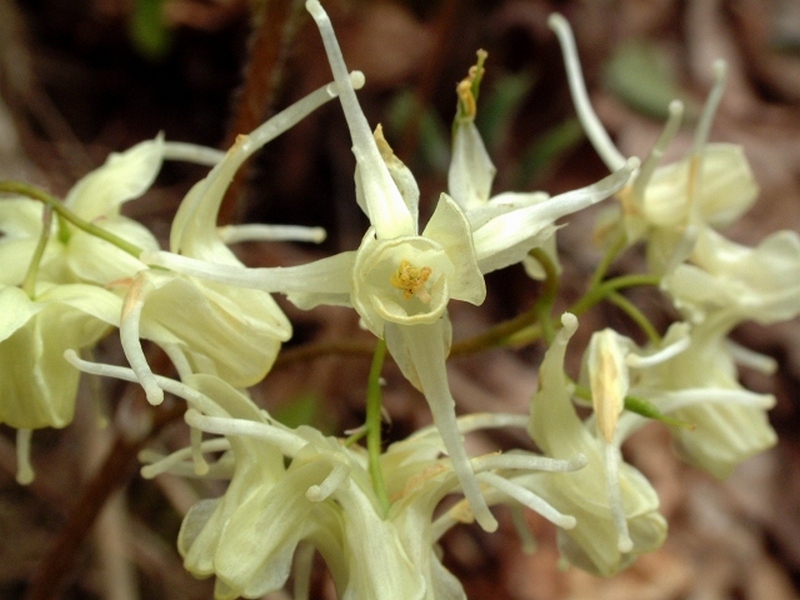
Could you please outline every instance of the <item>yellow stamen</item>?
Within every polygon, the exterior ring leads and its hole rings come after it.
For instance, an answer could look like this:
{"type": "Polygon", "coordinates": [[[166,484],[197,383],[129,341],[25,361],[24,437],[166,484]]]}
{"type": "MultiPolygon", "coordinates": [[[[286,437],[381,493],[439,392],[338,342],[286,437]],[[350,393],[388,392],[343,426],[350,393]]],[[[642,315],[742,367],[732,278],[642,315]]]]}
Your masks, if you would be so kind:
{"type": "Polygon", "coordinates": [[[457,119],[470,121],[474,120],[477,110],[477,99],[481,80],[485,70],[483,64],[489,54],[483,49],[477,51],[477,63],[469,68],[468,76],[459,83],[456,88],[458,99],[457,119]]]}
{"type": "Polygon", "coordinates": [[[430,267],[415,268],[408,260],[402,260],[398,270],[390,277],[390,283],[395,287],[403,291],[404,300],[408,300],[413,296],[415,296],[424,303],[430,302],[430,295],[424,287],[433,271],[430,267]]]}

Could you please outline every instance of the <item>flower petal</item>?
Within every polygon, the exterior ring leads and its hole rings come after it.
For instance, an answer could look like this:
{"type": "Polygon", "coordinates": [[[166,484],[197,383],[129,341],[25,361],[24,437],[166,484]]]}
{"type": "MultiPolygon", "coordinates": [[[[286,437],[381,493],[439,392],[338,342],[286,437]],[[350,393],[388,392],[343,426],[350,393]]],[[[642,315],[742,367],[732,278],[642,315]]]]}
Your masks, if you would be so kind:
{"type": "Polygon", "coordinates": [[[444,318],[437,323],[428,325],[402,326],[386,323],[387,344],[394,357],[396,352],[401,356],[396,360],[405,364],[415,377],[431,409],[434,421],[449,455],[465,496],[476,519],[485,531],[494,531],[497,527],[497,522],[489,510],[466,452],[463,437],[458,428],[455,410],[455,402],[449,389],[445,361],[448,346],[444,339],[449,326],[444,318]]]}
{"type": "Polygon", "coordinates": [[[490,158],[480,135],[473,121],[459,122],[456,129],[453,147],[453,153],[448,173],[448,190],[451,196],[467,214],[487,204],[496,169],[490,158]]]}
{"type": "Polygon", "coordinates": [[[455,271],[447,277],[450,297],[480,306],[485,299],[486,288],[483,276],[479,269],[469,223],[463,212],[452,198],[446,194],[442,193],[436,208],[424,230],[422,235],[439,243],[455,267],[455,271]]]}
{"type": "Polygon", "coordinates": [[[358,165],[358,176],[363,190],[367,213],[379,239],[386,239],[402,235],[414,235],[417,231],[417,226],[381,155],[365,116],[360,106],[351,81],[347,75],[347,69],[338,42],[327,14],[317,0],[308,0],[306,7],[318,26],[338,89],[340,100],[350,132],[353,145],[352,149],[358,165]]]}
{"type": "Polygon", "coordinates": [[[66,197],[65,204],[83,219],[91,221],[99,217],[110,217],[118,215],[122,204],[143,194],[152,184],[162,165],[164,153],[163,135],[159,134],[155,139],[142,142],[121,153],[112,153],[101,167],[91,172],[75,184],[66,197]]]}
{"type": "Polygon", "coordinates": [[[481,271],[487,273],[520,262],[531,249],[540,245],[555,231],[554,223],[559,218],[586,208],[608,197],[623,187],[629,180],[638,163],[637,159],[629,159],[625,167],[592,185],[565,193],[542,202],[524,207],[496,217],[481,227],[474,231],[474,244],[481,271]]]}

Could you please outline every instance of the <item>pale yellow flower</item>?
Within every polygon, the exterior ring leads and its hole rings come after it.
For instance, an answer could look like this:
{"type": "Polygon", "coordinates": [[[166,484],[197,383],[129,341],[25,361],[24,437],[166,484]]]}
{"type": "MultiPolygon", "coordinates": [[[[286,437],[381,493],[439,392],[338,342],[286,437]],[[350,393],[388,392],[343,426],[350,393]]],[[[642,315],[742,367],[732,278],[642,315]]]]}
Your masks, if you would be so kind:
{"type": "MultiPolygon", "coordinates": [[[[618,196],[621,209],[621,224],[629,245],[645,238],[648,244],[648,260],[652,270],[658,273],[668,272],[690,255],[700,227],[722,228],[730,225],[752,206],[756,199],[758,188],[742,147],[737,145],[708,143],[709,131],[724,89],[726,65],[720,60],[715,66],[716,82],[710,93],[696,129],[691,151],[682,160],[666,165],[659,164],[666,148],[677,132],[683,113],[683,104],[675,100],[669,105],[670,116],[663,133],[631,182],[618,196]]],[[[613,171],[625,164],[626,159],[616,147],[592,108],[583,79],[572,32],[567,21],[561,15],[553,14],[548,21],[561,43],[573,101],[579,118],[590,141],[608,168],[613,171]]]]}
{"type": "Polygon", "coordinates": [[[326,13],[317,1],[311,0],[306,5],[320,29],[352,140],[356,164],[356,191],[358,203],[372,223],[357,251],[344,252],[308,265],[288,268],[237,270],[172,255],[148,256],[148,260],[182,272],[231,284],[282,293],[302,309],[324,304],[354,306],[368,330],[385,339],[389,350],[404,375],[424,393],[463,489],[479,523],[488,531],[498,527],[481,493],[456,424],[455,402],[449,389],[445,364],[452,337],[447,307],[451,299],[480,304],[485,296],[484,273],[519,262],[543,237],[555,218],[599,201],[623,185],[630,178],[631,164],[596,185],[513,211],[501,210],[477,229],[456,201],[443,192],[430,220],[420,233],[418,219],[419,188],[409,170],[395,157],[378,128],[373,134],[360,107],[334,32],[326,13]]]}
{"type": "MultiPolygon", "coordinates": [[[[34,300],[16,286],[0,286],[0,365],[0,422],[23,432],[46,427],[60,428],[69,424],[73,418],[79,378],[79,373],[63,359],[65,349],[91,347],[109,331],[118,318],[121,302],[113,294],[99,287],[82,284],[54,285],[40,282],[36,287],[34,300]]],[[[27,484],[33,477],[28,458],[30,433],[22,433],[18,450],[18,480],[27,484]]]]}
{"type": "MultiPolygon", "coordinates": [[[[185,517],[177,543],[187,569],[197,577],[216,576],[215,597],[220,600],[240,597],[257,598],[282,588],[294,569],[295,577],[309,576],[302,562],[318,551],[326,563],[341,598],[350,600],[371,599],[434,600],[465,597],[459,581],[443,567],[436,543],[451,526],[474,518],[469,507],[460,502],[434,519],[434,513],[444,496],[463,492],[451,461],[442,456],[445,448],[438,431],[430,426],[389,447],[379,459],[390,503],[386,510],[372,487],[366,452],[304,425],[294,430],[277,423],[243,394],[214,376],[190,375],[184,383],[158,377],[158,385],[189,402],[186,422],[201,432],[225,436],[209,439],[166,457],[145,452],[144,476],[153,477],[166,471],[196,477],[199,464],[208,476],[230,478],[230,484],[223,497],[198,502],[185,517]],[[220,458],[208,467],[198,453],[224,452],[220,458]]],[[[527,506],[566,530],[574,526],[576,520],[548,504],[526,478],[539,471],[569,478],[586,463],[579,454],[562,461],[518,451],[506,454],[495,453],[473,458],[471,464],[489,502],[527,506]]],[[[461,434],[479,429],[526,426],[526,416],[479,414],[460,418],[456,424],[461,434]]],[[[137,377],[130,369],[81,361],[72,353],[69,361],[84,371],[133,381],[137,377]]]]}
{"type": "MultiPolygon", "coordinates": [[[[562,458],[580,453],[587,457],[587,466],[579,471],[556,479],[548,474],[529,475],[540,495],[559,510],[576,517],[577,525],[570,530],[560,529],[558,533],[559,549],[569,562],[592,573],[608,576],[630,565],[638,555],[658,549],[666,537],[667,524],[659,509],[658,497],[648,480],[637,470],[622,459],[619,446],[624,439],[613,422],[610,426],[581,421],[572,402],[572,387],[564,373],[564,360],[567,344],[577,327],[577,318],[567,313],[562,319],[563,326],[546,355],[540,369],[539,389],[532,400],[529,431],[534,441],[549,457],[562,458]]],[[[619,393],[625,386],[617,386],[621,379],[615,375],[610,382],[611,393],[600,392],[599,383],[592,387],[602,396],[599,401],[611,398],[611,415],[618,414],[619,393]]],[[[600,368],[602,372],[591,377],[596,381],[610,374],[609,368],[600,368]]],[[[601,405],[599,419],[607,419],[602,413],[607,408],[601,405]]],[[[622,354],[618,348],[609,353],[615,355],[622,354]]]]}

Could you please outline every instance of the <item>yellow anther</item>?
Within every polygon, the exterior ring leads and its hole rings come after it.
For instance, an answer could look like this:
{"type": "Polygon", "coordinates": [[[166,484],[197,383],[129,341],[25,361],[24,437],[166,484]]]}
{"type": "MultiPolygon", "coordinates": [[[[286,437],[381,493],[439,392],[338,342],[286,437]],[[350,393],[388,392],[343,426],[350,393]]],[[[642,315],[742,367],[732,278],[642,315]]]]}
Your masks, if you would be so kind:
{"type": "Polygon", "coordinates": [[[457,93],[459,100],[459,112],[461,113],[461,117],[470,120],[474,119],[477,111],[477,105],[476,100],[472,92],[472,83],[467,77],[457,85],[457,93]]]}
{"type": "Polygon", "coordinates": [[[469,69],[468,76],[459,83],[456,88],[458,99],[457,119],[474,120],[477,110],[477,99],[480,83],[485,70],[483,64],[488,55],[486,51],[481,49],[477,51],[477,63],[469,69]]]}
{"type": "Polygon", "coordinates": [[[390,283],[395,287],[403,291],[404,300],[408,300],[413,296],[415,296],[424,303],[430,302],[430,293],[424,288],[432,272],[431,267],[424,267],[420,268],[414,267],[408,260],[402,260],[398,270],[390,277],[390,283]]]}

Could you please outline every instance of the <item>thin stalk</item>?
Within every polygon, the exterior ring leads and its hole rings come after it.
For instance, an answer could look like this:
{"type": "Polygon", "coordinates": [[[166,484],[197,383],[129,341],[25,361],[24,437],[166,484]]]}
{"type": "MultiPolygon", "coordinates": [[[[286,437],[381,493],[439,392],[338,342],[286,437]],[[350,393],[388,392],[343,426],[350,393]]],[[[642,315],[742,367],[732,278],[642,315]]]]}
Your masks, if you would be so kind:
{"type": "Polygon", "coordinates": [[[539,313],[537,306],[511,319],[498,324],[480,334],[464,340],[454,343],[451,349],[450,356],[460,356],[472,354],[485,350],[506,345],[510,340],[511,336],[534,324],[538,325],[539,313]]]}
{"type": "Polygon", "coordinates": [[[542,292],[536,303],[534,308],[538,313],[541,326],[541,335],[549,347],[555,336],[555,330],[551,314],[559,288],[559,279],[557,270],[555,264],[542,248],[535,248],[529,252],[529,255],[539,262],[545,272],[545,278],[542,292]]]}
{"type": "Polygon", "coordinates": [[[22,289],[32,301],[35,297],[35,289],[38,272],[41,261],[52,230],[52,211],[49,206],[45,205],[42,219],[43,227],[29,265],[21,286],[22,289]]]}
{"type": "MultiPolygon", "coordinates": [[[[247,63],[244,70],[245,78],[238,92],[231,124],[224,143],[225,148],[231,147],[239,134],[250,132],[275,113],[275,105],[283,84],[285,64],[290,56],[293,43],[302,24],[307,19],[303,0],[271,0],[267,2],[252,3],[252,7],[258,6],[254,21],[258,23],[249,40],[247,63]]],[[[250,173],[249,160],[236,173],[227,191],[220,209],[219,222],[226,224],[240,221],[244,208],[240,205],[250,173]]]]}
{"type": "Polygon", "coordinates": [[[597,266],[590,281],[589,288],[590,290],[600,285],[614,260],[624,248],[627,240],[627,237],[623,229],[608,249],[603,258],[597,266]]]}
{"type": "Polygon", "coordinates": [[[592,288],[581,298],[568,309],[568,312],[579,316],[595,305],[605,299],[611,294],[623,288],[641,286],[656,286],[660,284],[661,279],[659,276],[651,274],[633,274],[618,277],[608,280],[592,288]]]}
{"type": "Polygon", "coordinates": [[[650,341],[655,345],[659,345],[661,341],[661,337],[655,328],[644,313],[629,300],[619,293],[615,292],[608,295],[608,300],[626,313],[640,328],[647,336],[650,341]]]}
{"type": "Polygon", "coordinates": [[[382,396],[380,378],[387,350],[386,342],[380,339],[376,346],[370,370],[367,390],[366,419],[368,462],[368,468],[374,490],[383,510],[384,515],[388,514],[390,504],[380,464],[380,458],[382,453],[381,420],[382,396]]]}
{"type": "Polygon", "coordinates": [[[137,246],[77,216],[55,197],[40,189],[27,183],[12,181],[0,181],[0,193],[8,193],[21,195],[43,203],[51,209],[60,217],[89,234],[104,240],[114,245],[138,259],[143,250],[137,246]]]}

